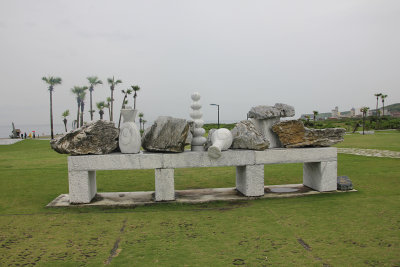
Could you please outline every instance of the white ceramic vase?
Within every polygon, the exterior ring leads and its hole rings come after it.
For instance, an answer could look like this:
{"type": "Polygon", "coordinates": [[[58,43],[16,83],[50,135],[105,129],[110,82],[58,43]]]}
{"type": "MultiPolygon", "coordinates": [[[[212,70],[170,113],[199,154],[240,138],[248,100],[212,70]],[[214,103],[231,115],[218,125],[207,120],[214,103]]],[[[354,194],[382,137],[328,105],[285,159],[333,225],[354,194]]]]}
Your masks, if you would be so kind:
{"type": "Polygon", "coordinates": [[[119,141],[119,147],[122,153],[130,153],[132,154],[140,152],[141,143],[141,139],[140,132],[138,128],[135,123],[135,118],[138,111],[130,108],[125,109],[121,109],[122,119],[123,117],[123,123],[120,128],[119,141]]]}

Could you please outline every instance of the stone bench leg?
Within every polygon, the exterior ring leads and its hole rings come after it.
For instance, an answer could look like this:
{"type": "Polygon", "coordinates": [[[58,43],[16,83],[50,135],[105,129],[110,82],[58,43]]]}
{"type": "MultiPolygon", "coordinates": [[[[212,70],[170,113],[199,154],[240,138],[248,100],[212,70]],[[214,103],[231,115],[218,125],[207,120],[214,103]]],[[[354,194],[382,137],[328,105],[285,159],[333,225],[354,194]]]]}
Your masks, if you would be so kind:
{"type": "Polygon", "coordinates": [[[174,181],[174,169],[155,169],[155,201],[168,201],[175,200],[174,181]]]}
{"type": "Polygon", "coordinates": [[[303,163],[303,184],[308,187],[321,192],[326,191],[332,191],[337,189],[337,161],[332,161],[328,162],[321,162],[303,163]]]}
{"type": "Polygon", "coordinates": [[[69,171],[69,199],[70,203],[89,203],[97,193],[96,178],[96,171],[69,171]]]}
{"type": "Polygon", "coordinates": [[[264,196],[264,165],[247,165],[245,166],[236,166],[236,189],[244,195],[247,196],[264,196]]]}

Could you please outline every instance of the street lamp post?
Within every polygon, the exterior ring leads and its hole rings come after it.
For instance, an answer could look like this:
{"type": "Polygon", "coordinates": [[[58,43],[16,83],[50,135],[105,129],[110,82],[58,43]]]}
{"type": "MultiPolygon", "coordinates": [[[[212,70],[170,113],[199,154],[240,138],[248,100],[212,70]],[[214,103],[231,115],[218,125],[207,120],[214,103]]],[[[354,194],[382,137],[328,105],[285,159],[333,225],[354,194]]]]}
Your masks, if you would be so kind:
{"type": "Polygon", "coordinates": [[[220,128],[219,117],[219,106],[221,105],[217,104],[211,104],[209,105],[217,106],[218,110],[218,130],[220,128]]]}

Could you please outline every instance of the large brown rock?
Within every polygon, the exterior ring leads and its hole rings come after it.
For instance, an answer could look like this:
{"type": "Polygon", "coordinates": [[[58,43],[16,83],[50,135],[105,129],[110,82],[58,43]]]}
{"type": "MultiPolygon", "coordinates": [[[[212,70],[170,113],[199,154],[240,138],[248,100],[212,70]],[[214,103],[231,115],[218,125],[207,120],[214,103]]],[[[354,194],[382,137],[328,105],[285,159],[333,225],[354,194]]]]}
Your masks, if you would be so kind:
{"type": "Polygon", "coordinates": [[[96,121],[87,123],[83,126],[79,128],[69,132],[62,136],[52,140],[50,142],[52,149],[59,153],[75,155],[100,154],[107,154],[112,152],[118,148],[119,129],[115,127],[113,122],[102,120],[98,120],[96,121]]]}
{"type": "Polygon", "coordinates": [[[277,123],[272,126],[272,130],[278,135],[279,139],[283,146],[288,148],[307,147],[325,147],[333,145],[340,142],[344,140],[345,129],[341,128],[314,129],[305,128],[302,121],[294,120],[289,121],[284,121],[277,123]]]}
{"type": "Polygon", "coordinates": [[[163,116],[159,116],[151,127],[147,128],[142,138],[142,146],[145,150],[155,152],[184,152],[185,143],[189,130],[189,125],[185,119],[180,119],[171,117],[163,116]]]}
{"type": "Polygon", "coordinates": [[[238,122],[235,127],[231,131],[233,138],[233,142],[231,148],[238,149],[262,150],[268,149],[269,145],[269,141],[262,135],[260,131],[257,130],[255,126],[252,122],[248,120],[238,122]]]}

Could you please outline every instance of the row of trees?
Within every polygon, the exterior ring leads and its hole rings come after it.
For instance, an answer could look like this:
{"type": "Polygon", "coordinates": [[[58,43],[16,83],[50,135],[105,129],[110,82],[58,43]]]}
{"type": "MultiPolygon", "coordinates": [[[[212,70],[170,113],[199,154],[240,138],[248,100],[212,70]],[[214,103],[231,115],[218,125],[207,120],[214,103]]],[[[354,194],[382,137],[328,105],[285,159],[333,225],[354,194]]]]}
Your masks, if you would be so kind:
{"type": "MultiPolygon", "coordinates": [[[[83,117],[85,106],[85,102],[87,91],[88,90],[90,94],[90,109],[89,111],[91,120],[93,120],[93,112],[94,114],[92,97],[95,86],[99,85],[104,83],[96,76],[87,77],[88,82],[88,86],[74,86],[70,91],[75,95],[77,103],[77,116],[74,124],[77,128],[83,126],[84,119],[83,117]]],[[[106,101],[97,102],[96,105],[99,111],[100,119],[103,119],[104,112],[103,109],[107,107],[109,115],[109,120],[113,122],[114,100],[114,91],[116,86],[122,82],[121,80],[113,78],[108,78],[107,81],[110,87],[110,97],[107,97],[106,101]]],[[[62,79],[59,77],[48,76],[50,77],[42,77],[42,80],[48,85],[48,89],[50,93],[50,114],[51,136],[52,140],[54,138],[53,127],[52,95],[54,91],[54,86],[62,83],[62,79]]],[[[134,97],[134,109],[136,109],[136,103],[137,93],[141,88],[137,85],[132,85],[129,89],[121,90],[124,96],[121,108],[125,108],[125,106],[128,102],[127,97],[134,92],[133,99],[134,97]]],[[[67,118],[70,114],[69,110],[67,110],[62,113],[63,120],[65,127],[65,131],[67,131],[67,118]]],[[[144,117],[143,113],[139,113],[140,125],[140,130],[144,129],[144,125],[147,121],[142,118],[144,117]]],[[[118,127],[120,127],[121,119],[121,114],[119,117],[118,127]]]]}

